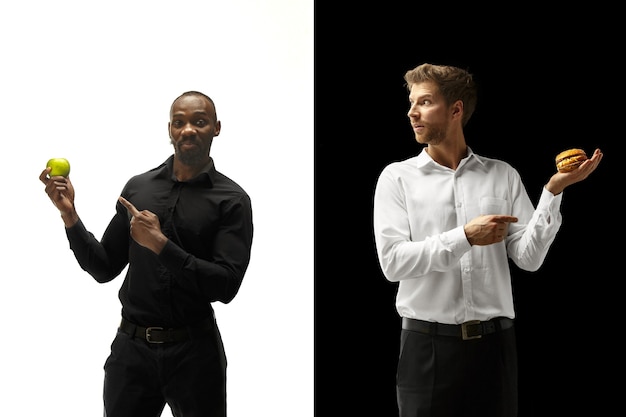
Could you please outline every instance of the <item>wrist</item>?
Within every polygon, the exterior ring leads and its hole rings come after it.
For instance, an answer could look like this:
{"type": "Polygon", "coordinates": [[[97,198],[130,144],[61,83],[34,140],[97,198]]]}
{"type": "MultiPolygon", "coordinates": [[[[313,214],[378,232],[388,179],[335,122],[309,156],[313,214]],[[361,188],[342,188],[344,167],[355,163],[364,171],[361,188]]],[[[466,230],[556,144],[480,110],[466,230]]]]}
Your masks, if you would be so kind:
{"type": "Polygon", "coordinates": [[[559,194],[563,191],[564,187],[558,184],[558,181],[554,181],[551,179],[544,187],[555,196],[559,194]]]}
{"type": "Polygon", "coordinates": [[[61,212],[61,217],[63,221],[66,228],[69,228],[75,225],[78,221],[78,216],[75,210],[71,210],[73,211],[65,212],[61,212]]]}
{"type": "Polygon", "coordinates": [[[155,254],[159,255],[169,240],[165,235],[161,234],[157,239],[155,243],[151,248],[151,249],[155,254]]]}

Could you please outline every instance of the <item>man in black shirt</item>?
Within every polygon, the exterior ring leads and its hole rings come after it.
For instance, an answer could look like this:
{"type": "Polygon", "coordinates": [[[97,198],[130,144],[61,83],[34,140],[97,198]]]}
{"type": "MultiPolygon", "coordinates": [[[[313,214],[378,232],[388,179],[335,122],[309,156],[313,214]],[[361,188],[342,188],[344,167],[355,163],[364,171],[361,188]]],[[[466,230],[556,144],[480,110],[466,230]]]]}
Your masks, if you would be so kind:
{"type": "Polygon", "coordinates": [[[86,228],[77,214],[74,204],[74,189],[69,177],[49,176],[50,166],[39,175],[48,196],[60,212],[71,248],[80,266],[101,283],[111,281],[129,265],[119,293],[122,320],[105,364],[104,405],[106,417],[158,417],[167,403],[175,416],[226,416],[226,359],[211,302],[229,303],[238,292],[249,263],[253,232],[251,202],[247,193],[236,183],[216,170],[210,151],[213,138],[219,135],[221,127],[212,99],[200,92],[188,91],[172,102],[168,127],[174,153],[158,167],[133,177],[125,184],[116,207],[116,211],[99,242],[86,228]]]}

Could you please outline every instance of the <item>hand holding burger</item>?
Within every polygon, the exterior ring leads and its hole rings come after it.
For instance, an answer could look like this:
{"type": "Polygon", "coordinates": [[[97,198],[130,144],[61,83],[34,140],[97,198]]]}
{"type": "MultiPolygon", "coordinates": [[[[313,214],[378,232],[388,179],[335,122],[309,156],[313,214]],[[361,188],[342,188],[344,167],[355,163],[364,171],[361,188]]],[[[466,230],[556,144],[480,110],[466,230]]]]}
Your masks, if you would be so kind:
{"type": "Polygon", "coordinates": [[[561,152],[557,155],[555,159],[556,167],[559,172],[569,172],[575,169],[585,161],[588,159],[587,155],[583,149],[576,148],[572,148],[561,152]]]}
{"type": "Polygon", "coordinates": [[[546,189],[555,195],[559,194],[568,186],[581,181],[588,177],[597,167],[603,156],[601,149],[596,149],[590,159],[586,154],[584,150],[576,148],[571,148],[560,153],[556,156],[555,160],[557,171],[550,179],[546,185],[546,189]]]}

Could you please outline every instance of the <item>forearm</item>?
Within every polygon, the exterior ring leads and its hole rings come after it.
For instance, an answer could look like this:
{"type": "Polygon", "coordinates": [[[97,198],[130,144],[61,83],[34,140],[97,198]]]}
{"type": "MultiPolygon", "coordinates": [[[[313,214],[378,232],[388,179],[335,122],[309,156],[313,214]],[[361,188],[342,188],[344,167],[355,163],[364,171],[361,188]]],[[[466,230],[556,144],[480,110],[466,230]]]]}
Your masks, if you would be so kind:
{"type": "Polygon", "coordinates": [[[388,232],[376,234],[376,241],[381,269],[388,280],[392,282],[397,282],[407,279],[414,279],[435,272],[443,272],[458,267],[460,258],[472,247],[466,238],[462,226],[457,228],[432,236],[426,237],[418,241],[410,241],[408,237],[398,237],[392,238],[388,232]]]}
{"type": "Polygon", "coordinates": [[[179,246],[169,240],[159,255],[159,261],[170,271],[175,275],[180,286],[202,296],[208,302],[220,301],[227,304],[234,298],[240,287],[250,259],[249,248],[233,252],[231,256],[225,257],[216,254],[213,261],[202,259],[187,252],[179,246]]]}
{"type": "Polygon", "coordinates": [[[120,237],[113,232],[110,226],[106,231],[101,242],[96,239],[91,232],[90,233],[79,218],[72,227],[66,227],[66,234],[72,250],[77,261],[83,270],[87,272],[97,281],[102,283],[107,282],[115,278],[127,264],[128,254],[127,237],[120,237]]]}
{"type": "Polygon", "coordinates": [[[509,256],[517,266],[524,270],[535,271],[542,265],[562,223],[562,217],[560,210],[562,194],[553,195],[549,189],[545,188],[542,193],[536,208],[531,211],[530,206],[520,210],[520,215],[523,220],[520,224],[511,224],[511,238],[507,244],[509,256]]]}
{"type": "Polygon", "coordinates": [[[68,212],[61,212],[61,217],[63,221],[66,228],[70,228],[72,227],[78,222],[79,218],[78,213],[74,210],[72,210],[68,212]]]}

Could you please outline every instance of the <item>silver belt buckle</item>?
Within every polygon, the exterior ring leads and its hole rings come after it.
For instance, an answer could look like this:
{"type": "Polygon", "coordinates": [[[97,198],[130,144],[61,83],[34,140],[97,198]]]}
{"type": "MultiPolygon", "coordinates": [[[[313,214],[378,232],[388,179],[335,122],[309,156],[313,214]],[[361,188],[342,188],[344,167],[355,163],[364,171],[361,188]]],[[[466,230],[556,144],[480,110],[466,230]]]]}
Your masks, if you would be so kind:
{"type": "Polygon", "coordinates": [[[474,320],[466,322],[465,322],[461,324],[462,335],[462,339],[465,340],[475,339],[483,337],[481,333],[476,331],[472,332],[471,327],[469,330],[468,327],[477,326],[478,326],[479,330],[481,328],[480,324],[480,320],[474,320]]]}
{"type": "Polygon", "coordinates": [[[164,343],[164,341],[156,341],[151,339],[151,332],[154,330],[164,330],[163,327],[147,327],[145,333],[145,337],[147,342],[150,343],[164,343]]]}

